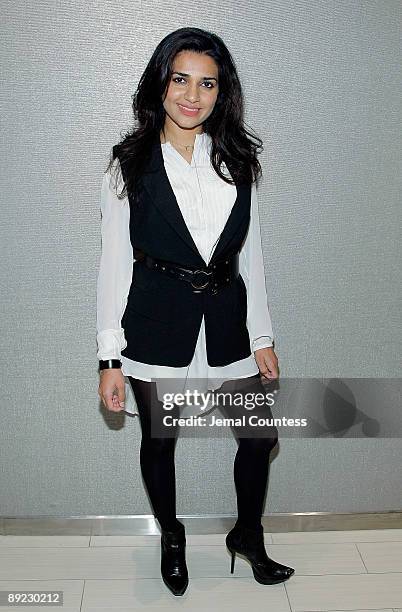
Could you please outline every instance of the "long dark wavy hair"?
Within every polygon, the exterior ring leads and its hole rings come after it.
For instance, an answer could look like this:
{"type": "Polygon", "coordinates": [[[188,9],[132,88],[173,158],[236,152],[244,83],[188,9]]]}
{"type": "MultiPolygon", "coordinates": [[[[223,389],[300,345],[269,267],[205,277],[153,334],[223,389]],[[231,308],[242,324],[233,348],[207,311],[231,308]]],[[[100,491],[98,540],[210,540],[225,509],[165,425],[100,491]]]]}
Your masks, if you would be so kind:
{"type": "Polygon", "coordinates": [[[218,67],[219,91],[213,111],[203,123],[203,130],[212,137],[211,162],[217,174],[229,184],[251,184],[263,174],[257,156],[263,149],[262,140],[245,129],[243,94],[235,64],[228,49],[221,38],[215,34],[199,28],[183,27],[167,35],[158,45],[141,77],[136,91],[132,98],[132,103],[135,125],[112,150],[111,157],[106,172],[114,167],[116,183],[121,179],[121,165],[125,167],[125,179],[122,192],[117,197],[122,198],[129,193],[136,197],[137,180],[141,175],[150,156],[154,139],[164,127],[166,112],[163,106],[162,97],[170,81],[173,70],[173,61],[178,52],[185,50],[206,54],[215,60],[218,67]],[[220,168],[222,161],[226,164],[232,177],[223,174],[220,168]],[[113,164],[117,156],[121,164],[113,164]]]}

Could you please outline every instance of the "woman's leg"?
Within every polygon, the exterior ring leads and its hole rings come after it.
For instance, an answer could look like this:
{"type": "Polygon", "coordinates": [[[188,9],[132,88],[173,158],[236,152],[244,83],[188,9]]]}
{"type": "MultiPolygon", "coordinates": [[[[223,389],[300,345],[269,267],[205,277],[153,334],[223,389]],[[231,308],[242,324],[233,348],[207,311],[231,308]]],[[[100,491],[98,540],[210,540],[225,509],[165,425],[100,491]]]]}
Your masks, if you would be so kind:
{"type": "MultiPolygon", "coordinates": [[[[233,425],[232,430],[238,442],[238,447],[234,461],[234,480],[236,489],[238,517],[237,524],[254,530],[261,529],[261,519],[263,511],[265,493],[267,484],[270,452],[278,440],[278,429],[274,426],[250,426],[233,425]]],[[[256,393],[267,393],[260,379],[260,374],[248,378],[229,381],[222,386],[219,391],[226,392],[229,387],[231,395],[241,393],[244,398],[245,393],[249,402],[256,393]]],[[[251,415],[266,419],[272,419],[273,417],[269,404],[257,405],[250,410],[234,402],[225,405],[219,404],[219,408],[226,418],[239,418],[246,414],[246,420],[251,415]]]]}
{"type": "Polygon", "coordinates": [[[237,496],[238,523],[251,529],[258,529],[261,525],[261,518],[263,511],[264,499],[267,483],[270,451],[276,443],[276,438],[263,438],[257,439],[239,438],[239,443],[234,462],[234,478],[237,496]]]}
{"type": "MultiPolygon", "coordinates": [[[[140,462],[142,475],[152,504],[154,514],[163,530],[175,531],[180,525],[176,517],[176,497],[175,464],[174,454],[177,437],[152,437],[152,424],[157,425],[157,418],[164,415],[162,404],[157,401],[156,383],[144,381],[128,376],[129,381],[134,393],[138,409],[140,419],[142,434],[140,450],[140,462]]],[[[169,427],[173,434],[177,433],[177,429],[169,427]]]]}

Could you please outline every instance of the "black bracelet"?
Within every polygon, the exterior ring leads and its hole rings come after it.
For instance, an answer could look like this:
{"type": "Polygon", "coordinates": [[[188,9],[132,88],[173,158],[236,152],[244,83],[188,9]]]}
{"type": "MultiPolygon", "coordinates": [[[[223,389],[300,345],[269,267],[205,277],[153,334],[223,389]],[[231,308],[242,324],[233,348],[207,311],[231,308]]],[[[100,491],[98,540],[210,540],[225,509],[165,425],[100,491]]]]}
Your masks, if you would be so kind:
{"type": "Polygon", "coordinates": [[[100,370],[114,368],[120,368],[122,365],[121,361],[117,359],[110,359],[108,360],[99,360],[99,368],[100,370]]]}

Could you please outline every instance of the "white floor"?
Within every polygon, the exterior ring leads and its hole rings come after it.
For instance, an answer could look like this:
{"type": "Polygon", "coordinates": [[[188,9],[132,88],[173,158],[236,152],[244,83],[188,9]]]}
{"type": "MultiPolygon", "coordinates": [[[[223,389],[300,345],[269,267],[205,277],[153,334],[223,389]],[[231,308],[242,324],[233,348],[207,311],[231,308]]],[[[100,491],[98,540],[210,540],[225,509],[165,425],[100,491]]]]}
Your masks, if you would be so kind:
{"type": "Polygon", "coordinates": [[[381,530],[301,532],[265,534],[266,548],[270,557],[295,568],[296,572],[287,582],[276,585],[260,585],[254,580],[249,563],[237,555],[234,574],[230,575],[230,556],[224,543],[225,535],[187,535],[187,563],[191,582],[184,596],[176,597],[167,590],[160,577],[160,536],[0,536],[0,591],[33,590],[64,591],[64,606],[0,607],[1,612],[13,612],[17,609],[74,612],[127,612],[135,610],[159,611],[163,609],[217,612],[255,611],[286,612],[348,611],[361,612],[402,612],[402,529],[381,530]]]}

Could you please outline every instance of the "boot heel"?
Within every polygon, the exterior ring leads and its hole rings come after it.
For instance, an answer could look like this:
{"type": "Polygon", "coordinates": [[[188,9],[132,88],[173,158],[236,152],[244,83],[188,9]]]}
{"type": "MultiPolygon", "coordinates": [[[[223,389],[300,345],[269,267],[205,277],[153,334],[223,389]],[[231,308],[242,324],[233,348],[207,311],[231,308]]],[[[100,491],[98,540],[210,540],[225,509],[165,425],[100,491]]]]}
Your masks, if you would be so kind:
{"type": "Polygon", "coordinates": [[[234,571],[235,558],[236,552],[234,550],[231,550],[231,572],[233,575],[234,571]]]}

